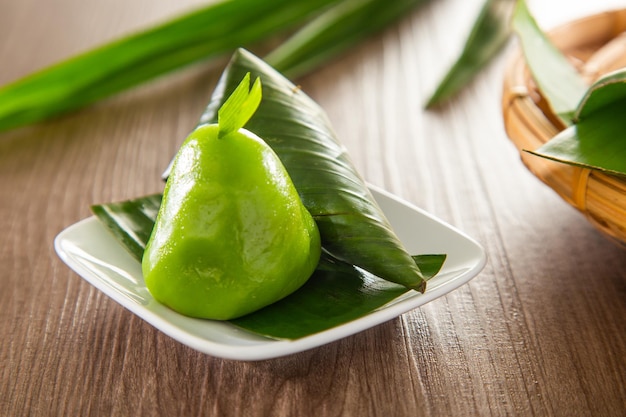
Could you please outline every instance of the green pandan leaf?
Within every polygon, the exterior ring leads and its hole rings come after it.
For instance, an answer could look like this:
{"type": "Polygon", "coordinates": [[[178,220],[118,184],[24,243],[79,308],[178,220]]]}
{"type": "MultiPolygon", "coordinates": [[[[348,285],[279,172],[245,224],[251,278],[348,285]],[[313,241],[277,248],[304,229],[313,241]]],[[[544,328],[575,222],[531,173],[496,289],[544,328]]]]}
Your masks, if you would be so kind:
{"type": "MultiPolygon", "coordinates": [[[[380,279],[349,264],[340,261],[325,253],[313,275],[302,288],[286,298],[261,310],[230,322],[251,332],[275,339],[296,339],[317,333],[362,317],[389,303],[409,291],[406,287],[380,279]]],[[[161,200],[161,195],[154,195],[121,202],[96,205],[91,208],[95,215],[139,263],[153,227],[161,200]]],[[[421,269],[425,279],[429,279],[438,273],[446,259],[446,255],[419,255],[411,257],[421,269]]]]}
{"type": "Polygon", "coordinates": [[[510,19],[516,0],[487,0],[483,6],[474,24],[461,54],[442,80],[426,104],[427,109],[441,104],[455,95],[483,68],[489,63],[506,44],[510,36],[511,31],[510,24],[510,19]]]}
{"type": "Polygon", "coordinates": [[[218,120],[219,130],[218,137],[222,137],[243,127],[256,111],[262,99],[262,92],[260,78],[256,79],[252,87],[250,89],[250,75],[248,72],[244,78],[234,91],[232,95],[228,98],[218,112],[218,120]]]}
{"type": "Polygon", "coordinates": [[[152,231],[161,203],[162,197],[161,193],[152,195],[123,202],[97,205],[92,206],[92,211],[96,216],[112,233],[129,252],[134,258],[141,262],[144,250],[152,231]]]}
{"type": "Polygon", "coordinates": [[[256,0],[215,1],[207,6],[85,52],[17,80],[0,88],[0,131],[6,130],[45,120],[82,107],[172,71],[196,62],[230,54],[239,46],[250,46],[277,34],[299,26],[329,6],[343,0],[310,0],[304,1],[282,0],[262,1],[256,0]]]}
{"type": "Polygon", "coordinates": [[[561,52],[554,45],[540,28],[528,8],[524,0],[518,0],[515,9],[513,19],[513,27],[517,34],[529,69],[542,94],[555,114],[567,125],[571,124],[576,110],[588,87],[574,67],[561,52]]]}
{"type": "MultiPolygon", "coordinates": [[[[297,338],[339,325],[368,314],[412,289],[423,291],[427,280],[441,268],[446,255],[412,257],[405,250],[369,190],[352,165],[344,147],[338,141],[323,110],[299,89],[263,61],[244,50],[239,50],[233,57],[219,82],[199,126],[217,121],[219,109],[248,73],[251,78],[259,78],[263,85],[263,99],[255,113],[246,124],[246,128],[264,139],[275,151],[287,169],[305,205],[314,217],[322,235],[325,256],[308,283],[295,293],[295,301],[288,301],[291,296],[266,311],[257,312],[235,324],[257,333],[276,338],[297,338]],[[289,324],[276,323],[276,315],[289,318],[289,324]]],[[[156,218],[159,195],[126,202],[94,206],[92,210],[139,262],[156,218]]]]}
{"type": "Polygon", "coordinates": [[[565,163],[595,169],[614,174],[626,175],[626,122],[624,118],[626,111],[626,68],[604,76],[594,83],[584,97],[575,113],[575,125],[569,127],[532,153],[550,159],[565,163]]]}

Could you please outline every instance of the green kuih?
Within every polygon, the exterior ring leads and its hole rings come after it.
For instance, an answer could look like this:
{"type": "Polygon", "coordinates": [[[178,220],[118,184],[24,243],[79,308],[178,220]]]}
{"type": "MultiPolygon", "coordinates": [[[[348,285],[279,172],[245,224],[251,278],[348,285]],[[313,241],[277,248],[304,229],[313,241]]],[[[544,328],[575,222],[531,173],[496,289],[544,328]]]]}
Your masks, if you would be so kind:
{"type": "Polygon", "coordinates": [[[146,285],[155,299],[184,315],[201,318],[227,320],[242,316],[282,299],[302,286],[315,270],[320,257],[321,247],[319,231],[311,215],[304,206],[286,170],[272,149],[261,138],[242,128],[256,110],[261,100],[261,83],[258,77],[250,89],[250,75],[247,74],[219,111],[217,123],[200,126],[186,139],[175,158],[165,190],[155,225],[143,256],[142,269],[146,285]]]}

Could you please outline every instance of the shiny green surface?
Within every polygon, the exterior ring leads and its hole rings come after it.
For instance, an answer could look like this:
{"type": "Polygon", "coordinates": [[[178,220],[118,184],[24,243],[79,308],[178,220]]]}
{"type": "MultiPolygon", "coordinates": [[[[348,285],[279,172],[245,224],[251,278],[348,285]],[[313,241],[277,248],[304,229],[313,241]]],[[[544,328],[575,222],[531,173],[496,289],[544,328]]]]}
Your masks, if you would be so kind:
{"type": "Polygon", "coordinates": [[[143,255],[142,270],[146,285],[154,298],[182,314],[199,318],[226,320],[247,314],[282,299],[303,285],[317,266],[321,249],[319,232],[313,218],[303,205],[287,171],[271,148],[260,138],[243,128],[256,109],[261,99],[261,88],[258,78],[249,93],[249,73],[219,110],[219,124],[203,125],[190,134],[177,153],[165,190],[154,228],[143,255]]]}

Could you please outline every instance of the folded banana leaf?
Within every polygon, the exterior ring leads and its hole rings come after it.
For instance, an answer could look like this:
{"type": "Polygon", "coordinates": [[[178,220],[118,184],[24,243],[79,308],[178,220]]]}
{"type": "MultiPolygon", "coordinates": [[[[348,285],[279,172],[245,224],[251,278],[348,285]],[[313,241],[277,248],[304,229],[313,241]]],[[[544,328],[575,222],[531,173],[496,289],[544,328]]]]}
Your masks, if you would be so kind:
{"type": "Polygon", "coordinates": [[[433,108],[443,103],[455,95],[476,76],[479,71],[491,61],[506,44],[511,34],[510,20],[516,0],[487,0],[483,6],[475,22],[459,57],[440,82],[435,91],[427,102],[426,108],[433,108]]]}
{"type": "MultiPolygon", "coordinates": [[[[294,293],[280,301],[256,312],[230,322],[248,331],[274,339],[296,339],[317,333],[362,317],[374,311],[409,291],[406,287],[383,280],[324,253],[316,270],[304,286],[294,293]]],[[[158,194],[126,201],[92,206],[92,210],[97,217],[139,263],[155,222],[162,195],[158,194]]],[[[437,274],[445,261],[446,255],[421,255],[412,257],[421,270],[427,280],[437,274]]]]}
{"type": "Polygon", "coordinates": [[[568,127],[537,150],[529,152],[539,156],[565,163],[599,170],[613,174],[626,175],[626,124],[623,119],[626,112],[626,69],[622,69],[602,77],[594,83],[583,98],[574,115],[574,125],[568,127]]]}
{"type": "Polygon", "coordinates": [[[253,80],[259,76],[263,86],[263,99],[255,114],[245,127],[264,139],[277,154],[288,172],[305,206],[313,216],[319,228],[324,249],[340,260],[358,266],[383,279],[423,292],[426,284],[421,272],[396,235],[351,161],[347,151],[337,139],[324,111],[302,91],[282,75],[262,60],[244,49],[239,49],[234,55],[219,81],[214,93],[200,121],[200,125],[217,122],[217,111],[248,72],[253,80]]]}

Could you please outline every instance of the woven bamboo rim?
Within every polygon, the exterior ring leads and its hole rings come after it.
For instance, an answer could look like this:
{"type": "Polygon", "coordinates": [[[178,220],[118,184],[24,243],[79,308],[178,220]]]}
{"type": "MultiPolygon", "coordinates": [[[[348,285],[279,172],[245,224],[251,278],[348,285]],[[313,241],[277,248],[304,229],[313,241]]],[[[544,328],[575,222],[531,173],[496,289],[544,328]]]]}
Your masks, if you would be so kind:
{"type": "MultiPolygon", "coordinates": [[[[538,157],[522,151],[536,149],[564,128],[547,107],[531,78],[521,51],[517,50],[510,59],[505,71],[502,105],[505,129],[511,141],[515,144],[526,167],[536,176],[560,195],[564,200],[584,214],[595,227],[626,248],[626,178],[605,174],[598,171],[575,167],[538,157]]],[[[581,73],[590,83],[603,74],[626,66],[626,9],[590,16],[559,27],[548,33],[552,40],[575,64],[581,73]]]]}

